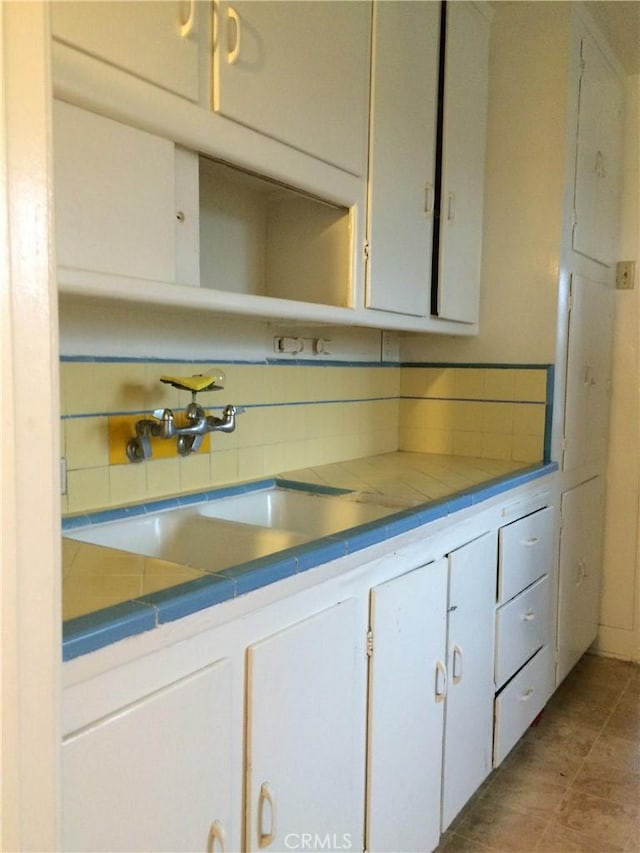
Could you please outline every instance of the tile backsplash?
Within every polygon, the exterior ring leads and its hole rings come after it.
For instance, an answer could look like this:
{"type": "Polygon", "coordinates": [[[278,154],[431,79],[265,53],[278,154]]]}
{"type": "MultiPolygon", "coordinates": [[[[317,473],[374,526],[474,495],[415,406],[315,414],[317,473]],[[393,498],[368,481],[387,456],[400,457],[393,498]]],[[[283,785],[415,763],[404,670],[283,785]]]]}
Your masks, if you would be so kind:
{"type": "Polygon", "coordinates": [[[290,470],[399,450],[446,453],[534,462],[545,456],[545,435],[549,430],[549,367],[449,366],[333,362],[311,363],[269,361],[261,363],[169,362],[153,359],[65,358],[61,362],[62,455],[67,459],[67,486],[63,511],[73,513],[218,486],[273,475],[290,470]],[[200,394],[198,400],[205,409],[218,414],[227,402],[245,407],[233,434],[213,433],[199,452],[183,459],[176,452],[175,441],[153,440],[153,459],[136,465],[127,461],[124,449],[135,422],[157,408],[170,407],[178,414],[190,402],[190,394],[160,383],[159,376],[205,373],[218,366],[226,373],[225,390],[200,394]]]}

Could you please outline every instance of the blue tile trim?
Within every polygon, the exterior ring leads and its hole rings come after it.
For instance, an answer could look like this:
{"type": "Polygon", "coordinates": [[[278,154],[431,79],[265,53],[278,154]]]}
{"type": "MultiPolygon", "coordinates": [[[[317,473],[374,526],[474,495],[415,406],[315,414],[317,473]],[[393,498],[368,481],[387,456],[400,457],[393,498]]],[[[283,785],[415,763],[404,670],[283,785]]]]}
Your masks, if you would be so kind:
{"type": "Polygon", "coordinates": [[[296,570],[299,573],[339,558],[344,557],[347,553],[347,547],[344,539],[341,539],[336,536],[330,536],[296,547],[295,552],[295,556],[297,565],[296,570]]]}
{"type": "Polygon", "coordinates": [[[446,362],[400,362],[399,366],[405,368],[450,368],[473,369],[507,369],[511,370],[552,369],[554,365],[547,363],[470,363],[446,362]]]}
{"type": "Polygon", "coordinates": [[[186,364],[212,364],[268,366],[281,366],[346,367],[386,368],[399,366],[399,362],[389,362],[353,360],[306,359],[302,358],[265,357],[264,359],[225,359],[214,357],[206,359],[200,358],[187,359],[183,358],[177,358],[110,356],[60,355],[60,361],[66,363],[136,363],[169,364],[175,363],[186,364]]]}
{"type": "Polygon", "coordinates": [[[275,481],[276,486],[284,489],[310,492],[319,494],[336,495],[350,494],[354,490],[334,487],[321,484],[312,483],[308,483],[301,481],[295,481],[277,477],[275,481]]]}
{"type": "Polygon", "coordinates": [[[83,616],[68,620],[63,625],[63,661],[67,661],[84,654],[94,651],[117,641],[156,628],[156,610],[148,605],[135,600],[121,603],[83,616]]]}
{"type": "Polygon", "coordinates": [[[236,596],[245,594],[267,585],[292,576],[296,573],[297,565],[296,558],[290,554],[295,549],[288,549],[269,556],[255,559],[249,562],[220,571],[219,576],[226,578],[234,583],[236,596]]]}
{"type": "Polygon", "coordinates": [[[236,585],[232,579],[216,574],[212,574],[143,596],[138,600],[154,608],[157,613],[157,624],[162,624],[173,621],[235,597],[236,591],[236,585]]]}

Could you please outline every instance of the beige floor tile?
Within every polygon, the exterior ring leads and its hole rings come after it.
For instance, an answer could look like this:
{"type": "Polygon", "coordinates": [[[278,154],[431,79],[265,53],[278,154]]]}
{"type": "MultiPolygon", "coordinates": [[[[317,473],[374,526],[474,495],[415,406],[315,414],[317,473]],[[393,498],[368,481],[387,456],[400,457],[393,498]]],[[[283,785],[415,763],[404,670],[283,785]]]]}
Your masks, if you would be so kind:
{"type": "Polygon", "coordinates": [[[595,742],[588,756],[588,761],[594,761],[622,771],[640,774],[640,741],[634,743],[611,734],[605,730],[595,742]]]}
{"type": "Polygon", "coordinates": [[[561,754],[573,758],[582,758],[586,757],[601,732],[597,729],[586,726],[576,721],[572,717],[549,708],[544,714],[540,724],[529,728],[523,739],[523,743],[535,745],[536,752],[541,756],[549,753],[553,755],[561,754]]]}
{"type": "Polygon", "coordinates": [[[622,805],[572,788],[566,795],[558,811],[557,820],[560,824],[581,833],[602,843],[612,844],[619,847],[626,848],[637,834],[640,817],[640,805],[622,805]]]}
{"type": "Polygon", "coordinates": [[[640,804],[640,773],[613,767],[605,763],[601,763],[591,760],[586,760],[572,785],[574,789],[618,803],[633,806],[640,804]]]}
{"type": "Polygon", "coordinates": [[[442,853],[443,850],[447,853],[482,853],[482,851],[491,851],[495,849],[476,841],[472,841],[455,833],[446,833],[443,837],[436,853],[442,853]]]}
{"type": "Polygon", "coordinates": [[[544,831],[542,837],[535,848],[536,853],[614,853],[614,851],[623,851],[624,847],[618,846],[585,836],[556,822],[552,821],[544,831]]]}
{"type": "Polygon", "coordinates": [[[549,820],[543,819],[527,813],[504,806],[497,808],[495,803],[490,802],[485,799],[480,799],[470,815],[456,827],[455,834],[474,842],[486,845],[493,849],[503,851],[520,851],[528,853],[534,849],[535,842],[542,834],[549,820]]]}
{"type": "Polygon", "coordinates": [[[522,765],[517,762],[497,775],[495,780],[487,790],[483,801],[498,810],[505,807],[519,811],[547,820],[559,805],[568,786],[568,781],[561,780],[557,783],[551,782],[545,774],[540,774],[535,766],[522,765]]]}
{"type": "Polygon", "coordinates": [[[544,742],[538,742],[527,739],[510,754],[503,764],[505,770],[518,766],[519,770],[536,776],[547,783],[562,786],[568,785],[577,775],[582,765],[583,759],[561,748],[551,740],[544,742]]]}
{"type": "Polygon", "coordinates": [[[606,724],[605,732],[638,743],[640,740],[640,698],[632,693],[625,693],[621,700],[616,706],[606,724]]]}

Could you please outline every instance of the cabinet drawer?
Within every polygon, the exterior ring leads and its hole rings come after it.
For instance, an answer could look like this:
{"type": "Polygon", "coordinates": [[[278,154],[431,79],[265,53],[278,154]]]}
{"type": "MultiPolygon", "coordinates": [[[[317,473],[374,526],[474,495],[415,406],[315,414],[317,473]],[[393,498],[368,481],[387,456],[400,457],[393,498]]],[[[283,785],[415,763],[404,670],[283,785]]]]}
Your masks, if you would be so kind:
{"type": "Polygon", "coordinates": [[[538,578],[550,571],[552,561],[554,509],[550,507],[534,513],[500,529],[499,534],[499,559],[498,602],[502,603],[508,601],[538,578]]]}
{"type": "Polygon", "coordinates": [[[534,652],[548,641],[549,590],[550,586],[549,579],[546,575],[531,587],[497,610],[496,615],[496,640],[495,685],[499,688],[523,665],[534,652]]]}
{"type": "Polygon", "coordinates": [[[495,699],[495,718],[493,767],[500,764],[544,706],[552,690],[553,662],[550,646],[544,646],[495,699]]]}

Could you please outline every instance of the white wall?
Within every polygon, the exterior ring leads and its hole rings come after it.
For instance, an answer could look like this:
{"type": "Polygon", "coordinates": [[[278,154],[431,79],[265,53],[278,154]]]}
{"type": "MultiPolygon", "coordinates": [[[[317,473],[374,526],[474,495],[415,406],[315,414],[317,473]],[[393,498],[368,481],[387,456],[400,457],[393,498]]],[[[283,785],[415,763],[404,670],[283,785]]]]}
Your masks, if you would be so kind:
{"type": "MultiPolygon", "coordinates": [[[[640,284],[637,280],[633,291],[616,291],[616,310],[607,487],[604,554],[604,571],[600,630],[596,648],[604,653],[629,659],[640,660],[640,577],[638,553],[638,536],[640,500],[640,284]]],[[[625,144],[620,245],[618,255],[620,259],[640,261],[640,169],[640,133],[639,122],[640,100],[640,76],[632,76],[626,80],[625,144]]]]}

